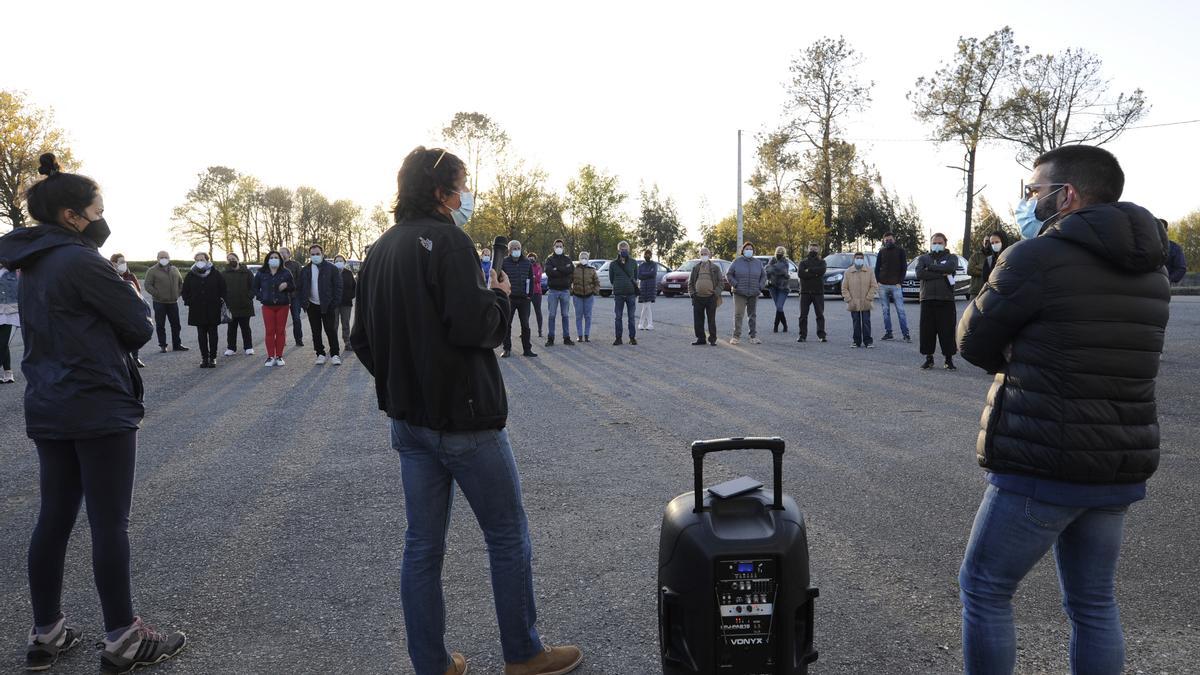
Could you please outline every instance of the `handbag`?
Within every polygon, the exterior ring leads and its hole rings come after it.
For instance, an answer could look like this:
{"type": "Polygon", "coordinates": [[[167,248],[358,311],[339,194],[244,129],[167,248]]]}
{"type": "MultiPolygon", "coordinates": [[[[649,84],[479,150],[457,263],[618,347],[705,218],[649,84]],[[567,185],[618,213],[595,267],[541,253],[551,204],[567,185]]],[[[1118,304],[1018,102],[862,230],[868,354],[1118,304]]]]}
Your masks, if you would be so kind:
{"type": "Polygon", "coordinates": [[[221,300],[220,313],[220,317],[219,324],[229,324],[232,320],[232,316],[223,297],[221,300]]]}

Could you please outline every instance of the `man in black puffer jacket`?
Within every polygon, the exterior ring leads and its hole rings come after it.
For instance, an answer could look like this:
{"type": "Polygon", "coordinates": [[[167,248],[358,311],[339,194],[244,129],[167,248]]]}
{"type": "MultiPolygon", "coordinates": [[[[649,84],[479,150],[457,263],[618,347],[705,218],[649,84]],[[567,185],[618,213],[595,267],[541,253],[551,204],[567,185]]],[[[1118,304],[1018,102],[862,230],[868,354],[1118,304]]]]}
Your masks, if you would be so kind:
{"type": "MultiPolygon", "coordinates": [[[[532,349],[529,320],[531,305],[531,284],[536,282],[532,279],[532,264],[526,256],[522,255],[522,245],[520,241],[511,240],[508,247],[509,254],[502,261],[501,266],[511,285],[510,303],[511,311],[507,322],[502,357],[510,357],[512,348],[512,332],[511,321],[513,314],[519,318],[521,330],[521,340],[524,357],[537,357],[532,349]]],[[[536,283],[541,283],[539,278],[536,283]]]]}
{"type": "Polygon", "coordinates": [[[1063,146],[1039,157],[1017,214],[1023,231],[1042,233],[1005,250],[979,296],[969,306],[957,328],[962,357],[996,375],[981,422],[976,456],[990,483],[976,519],[960,573],[966,672],[1012,672],[1016,651],[1011,598],[1023,576],[1054,546],[1066,609],[1072,624],[1071,664],[1073,672],[1121,673],[1125,647],[1113,592],[1127,506],[1145,496],[1145,481],[1155,472],[1159,457],[1159,433],[1154,385],[1168,317],[1169,287],[1163,268],[1167,255],[1167,232],[1145,208],[1119,201],[1125,177],[1114,156],[1092,146],[1063,146]]]}

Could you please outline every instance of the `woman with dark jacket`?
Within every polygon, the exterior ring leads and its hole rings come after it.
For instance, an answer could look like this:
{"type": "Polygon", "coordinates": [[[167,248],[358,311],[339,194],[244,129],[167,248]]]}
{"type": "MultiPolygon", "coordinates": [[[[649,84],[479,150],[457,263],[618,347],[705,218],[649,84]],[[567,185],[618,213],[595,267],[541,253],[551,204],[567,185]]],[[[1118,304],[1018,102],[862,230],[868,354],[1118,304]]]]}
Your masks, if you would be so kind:
{"type": "MultiPolygon", "coordinates": [[[[140,299],[142,296],[142,291],[140,283],[136,275],[132,274],[128,269],[128,265],[124,255],[120,253],[116,253],[110,256],[110,261],[122,279],[131,285],[140,299]]],[[[140,360],[139,351],[137,350],[131,353],[137,367],[141,368],[145,368],[145,363],[140,360]]]]}
{"type": "Polygon", "coordinates": [[[222,275],[212,265],[207,254],[200,251],[194,258],[196,262],[185,277],[182,289],[182,298],[188,309],[188,324],[197,327],[198,337],[202,359],[201,368],[215,368],[216,354],[218,342],[218,327],[221,322],[221,310],[227,294],[226,284],[222,275]]]}
{"type": "Polygon", "coordinates": [[[20,329],[20,319],[18,302],[19,286],[19,278],[16,272],[5,268],[3,264],[0,264],[0,384],[16,382],[12,370],[9,342],[14,329],[20,329]]]}
{"type": "Polygon", "coordinates": [[[29,547],[28,574],[34,618],[27,642],[26,668],[33,670],[49,669],[64,653],[80,643],[80,631],[67,624],[61,606],[63,577],[68,543],[82,502],[86,499],[92,551],[92,566],[105,624],[100,657],[104,672],[125,672],[172,657],[185,646],[183,633],[164,635],[147,626],[133,612],[130,573],[129,517],[134,484],[137,429],[144,415],[142,379],[130,355],[149,341],[155,331],[147,306],[97,251],[109,234],[98,184],[83,176],[61,172],[53,153],[41,155],[39,172],[46,177],[25,190],[26,205],[37,226],[17,229],[0,239],[0,266],[21,271],[20,293],[25,347],[23,370],[28,382],[24,398],[26,430],[37,448],[40,477],[39,513],[29,547]]]}
{"type": "Polygon", "coordinates": [[[786,303],[790,289],[790,266],[785,246],[776,246],[775,255],[766,266],[766,272],[771,293],[776,309],[776,313],[772,332],[778,332],[781,325],[784,333],[788,332],[785,310],[786,303]]]}
{"type": "Polygon", "coordinates": [[[250,319],[255,315],[253,285],[254,274],[244,265],[236,254],[231,252],[227,257],[227,268],[222,274],[226,287],[226,303],[231,319],[228,324],[227,333],[227,348],[223,355],[232,356],[237,352],[237,336],[240,328],[242,339],[242,346],[246,355],[254,355],[253,342],[250,319]]]}
{"type": "Polygon", "coordinates": [[[254,295],[262,303],[265,334],[265,348],[268,353],[264,367],[285,366],[283,355],[286,344],[288,318],[295,282],[292,273],[286,267],[279,251],[269,251],[262,266],[255,275],[252,288],[254,295]]]}
{"type": "Polygon", "coordinates": [[[637,302],[641,305],[639,315],[638,328],[650,331],[654,330],[653,317],[653,304],[656,300],[657,294],[657,285],[658,263],[652,260],[652,252],[647,248],[643,253],[644,260],[637,266],[637,273],[639,294],[637,302]]]}
{"type": "Polygon", "coordinates": [[[968,263],[968,273],[971,278],[969,293],[971,298],[978,296],[989,277],[1001,252],[1007,247],[1007,241],[1003,232],[998,230],[991,233],[982,243],[980,249],[972,254],[968,263]]]}
{"type": "Polygon", "coordinates": [[[531,306],[536,317],[537,327],[537,335],[540,339],[543,335],[542,293],[541,284],[541,280],[543,268],[539,261],[536,253],[530,252],[528,256],[531,266],[530,300],[531,306]]]}
{"type": "Polygon", "coordinates": [[[334,263],[342,278],[342,291],[340,303],[337,309],[340,321],[343,341],[349,346],[349,339],[356,283],[353,271],[348,267],[346,258],[340,254],[335,256],[334,263]]]}

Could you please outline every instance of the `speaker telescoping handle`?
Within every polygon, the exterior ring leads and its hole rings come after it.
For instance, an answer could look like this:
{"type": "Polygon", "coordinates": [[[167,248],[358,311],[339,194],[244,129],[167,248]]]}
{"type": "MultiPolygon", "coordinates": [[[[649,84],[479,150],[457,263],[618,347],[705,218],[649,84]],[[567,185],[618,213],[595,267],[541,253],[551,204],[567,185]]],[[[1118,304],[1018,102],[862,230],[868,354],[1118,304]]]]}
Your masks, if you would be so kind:
{"type": "Polygon", "coordinates": [[[691,447],[694,464],[694,478],[695,498],[694,513],[703,512],[703,456],[713,452],[747,449],[763,449],[772,451],[773,466],[774,500],[771,508],[783,511],[782,494],[782,462],[785,445],[784,439],[777,437],[748,437],[744,438],[732,438],[695,441],[691,447]]]}

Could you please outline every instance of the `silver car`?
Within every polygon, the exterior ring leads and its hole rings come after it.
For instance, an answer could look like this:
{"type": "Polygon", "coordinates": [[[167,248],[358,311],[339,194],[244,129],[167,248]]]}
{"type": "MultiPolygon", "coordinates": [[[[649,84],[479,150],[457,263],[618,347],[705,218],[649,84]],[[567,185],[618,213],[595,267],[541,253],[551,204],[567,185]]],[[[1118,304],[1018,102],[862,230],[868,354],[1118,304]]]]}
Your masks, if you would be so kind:
{"type": "MultiPolygon", "coordinates": [[[[904,298],[919,299],[921,282],[917,279],[915,268],[919,258],[915,258],[909,263],[905,277],[902,283],[902,291],[904,298]]],[[[967,273],[967,259],[962,256],[957,256],[959,264],[955,278],[954,291],[955,295],[961,295],[969,300],[970,278],[967,273]]]]}

